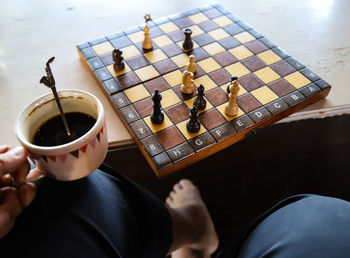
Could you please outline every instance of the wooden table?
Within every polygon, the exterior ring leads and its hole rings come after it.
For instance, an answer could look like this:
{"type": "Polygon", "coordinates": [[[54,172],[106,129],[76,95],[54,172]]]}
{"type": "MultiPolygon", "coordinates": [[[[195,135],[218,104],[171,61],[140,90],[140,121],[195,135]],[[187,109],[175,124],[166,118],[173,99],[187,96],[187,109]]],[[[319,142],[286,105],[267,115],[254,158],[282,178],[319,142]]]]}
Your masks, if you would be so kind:
{"type": "MultiPolygon", "coordinates": [[[[44,63],[52,56],[57,57],[52,66],[58,89],[77,88],[91,92],[101,99],[107,112],[107,123],[110,146],[120,148],[133,144],[133,141],[92,77],[79,59],[75,45],[130,27],[141,24],[145,13],[149,11],[154,19],[203,5],[209,1],[144,1],[139,0],[125,1],[106,0],[102,2],[95,0],[74,1],[12,0],[3,0],[1,5],[0,28],[0,92],[0,143],[5,144],[18,145],[13,129],[16,117],[22,108],[34,99],[49,92],[48,88],[39,84],[39,80],[44,74],[44,63]]],[[[322,0],[280,1],[276,0],[262,1],[257,0],[235,1],[219,1],[226,8],[239,16],[246,22],[287,51],[299,61],[312,70],[334,87],[328,97],[285,119],[281,122],[310,118],[314,118],[338,114],[350,113],[349,87],[350,71],[350,2],[345,0],[322,0]]]]}

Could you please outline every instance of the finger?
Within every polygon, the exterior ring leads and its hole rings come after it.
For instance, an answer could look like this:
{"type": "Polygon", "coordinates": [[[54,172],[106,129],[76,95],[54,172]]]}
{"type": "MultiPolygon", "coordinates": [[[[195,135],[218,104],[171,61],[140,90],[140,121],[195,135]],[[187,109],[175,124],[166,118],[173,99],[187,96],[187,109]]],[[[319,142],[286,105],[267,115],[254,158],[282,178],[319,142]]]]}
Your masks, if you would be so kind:
{"type": "Polygon", "coordinates": [[[13,179],[11,175],[9,174],[7,174],[1,177],[0,178],[0,187],[8,186],[12,186],[12,179],[13,179]]]}
{"type": "Polygon", "coordinates": [[[35,184],[26,182],[27,183],[22,184],[18,191],[18,195],[21,203],[23,207],[28,207],[35,197],[37,190],[36,192],[36,188],[35,184]]]}
{"type": "Polygon", "coordinates": [[[11,174],[13,178],[13,182],[15,187],[18,187],[24,183],[28,174],[30,167],[30,165],[27,159],[18,169],[11,174]]]}
{"type": "Polygon", "coordinates": [[[26,150],[22,147],[14,147],[16,148],[9,149],[5,152],[0,154],[0,176],[4,175],[4,174],[13,172],[14,171],[20,167],[26,161],[27,155],[28,155],[26,150]]]}
{"type": "Polygon", "coordinates": [[[5,145],[0,145],[0,153],[3,153],[7,151],[10,147],[11,146],[5,145]]]}

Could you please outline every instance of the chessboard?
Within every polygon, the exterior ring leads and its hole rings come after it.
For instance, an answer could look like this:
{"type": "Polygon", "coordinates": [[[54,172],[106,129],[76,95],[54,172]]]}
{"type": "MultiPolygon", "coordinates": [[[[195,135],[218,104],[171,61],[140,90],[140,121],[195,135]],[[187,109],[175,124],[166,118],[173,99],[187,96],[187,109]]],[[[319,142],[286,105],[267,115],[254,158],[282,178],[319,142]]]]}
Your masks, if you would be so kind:
{"type": "Polygon", "coordinates": [[[330,85],[283,50],[239,18],[218,4],[208,4],[203,7],[147,22],[153,44],[153,50],[145,52],[142,48],[145,23],[77,46],[81,59],[87,66],[137,144],[139,148],[158,177],[172,173],[219,151],[302,108],[327,96],[330,90],[330,85]],[[182,75],[189,60],[189,55],[195,55],[197,67],[194,80],[194,86],[204,85],[205,91],[206,109],[199,111],[200,129],[197,133],[189,133],[186,126],[196,93],[186,95],[181,92],[182,75]],[[239,107],[238,114],[234,117],[226,115],[224,110],[228,100],[227,87],[232,75],[237,76],[240,87],[237,103],[239,107]],[[163,97],[161,103],[164,114],[164,121],[160,124],[151,123],[150,115],[153,110],[151,96],[157,88],[163,97]],[[112,53],[114,49],[122,50],[125,66],[122,71],[114,71],[112,53]],[[183,43],[185,36],[183,30],[188,28],[192,30],[193,50],[184,52],[183,43]]]}

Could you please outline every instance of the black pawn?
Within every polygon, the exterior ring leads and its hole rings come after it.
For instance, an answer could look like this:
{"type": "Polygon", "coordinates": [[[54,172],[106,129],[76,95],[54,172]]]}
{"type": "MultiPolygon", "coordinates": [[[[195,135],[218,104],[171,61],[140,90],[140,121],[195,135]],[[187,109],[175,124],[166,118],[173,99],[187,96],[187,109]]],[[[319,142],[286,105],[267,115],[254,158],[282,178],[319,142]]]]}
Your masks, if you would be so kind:
{"type": "Polygon", "coordinates": [[[229,89],[232,84],[232,82],[237,80],[238,79],[237,76],[233,75],[231,78],[231,82],[229,84],[228,82],[227,89],[227,94],[230,94],[230,90],[229,89]]]}
{"type": "Polygon", "coordinates": [[[162,110],[161,109],[161,101],[162,97],[157,88],[154,93],[153,93],[151,97],[153,101],[153,107],[154,109],[151,115],[151,122],[155,124],[161,124],[164,120],[164,115],[162,110]]]}
{"type": "Polygon", "coordinates": [[[195,133],[199,131],[200,129],[200,123],[198,119],[198,108],[195,106],[192,107],[190,114],[190,119],[187,124],[186,126],[187,130],[191,133],[195,133]]]}
{"type": "Polygon", "coordinates": [[[116,71],[120,71],[123,70],[125,65],[124,66],[124,61],[122,55],[122,51],[121,51],[118,49],[114,49],[112,53],[112,59],[113,57],[114,64],[113,66],[116,71]]]}
{"type": "Polygon", "coordinates": [[[184,32],[185,35],[185,39],[183,43],[183,49],[185,50],[189,50],[193,49],[193,43],[191,38],[192,30],[190,29],[185,29],[184,32]]]}
{"type": "Polygon", "coordinates": [[[204,92],[204,87],[201,83],[197,90],[197,96],[194,100],[193,104],[199,109],[197,110],[204,110],[206,107],[206,100],[204,98],[205,93],[204,92]]]}

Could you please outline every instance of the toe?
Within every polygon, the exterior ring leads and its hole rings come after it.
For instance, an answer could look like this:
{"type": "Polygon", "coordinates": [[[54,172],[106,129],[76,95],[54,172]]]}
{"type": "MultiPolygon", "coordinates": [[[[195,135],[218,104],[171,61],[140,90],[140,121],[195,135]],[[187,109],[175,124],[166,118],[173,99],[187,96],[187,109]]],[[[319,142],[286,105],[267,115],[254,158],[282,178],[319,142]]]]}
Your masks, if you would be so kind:
{"type": "Polygon", "coordinates": [[[187,179],[183,179],[179,181],[179,184],[183,187],[187,187],[194,186],[194,184],[192,183],[193,182],[187,179]]]}
{"type": "Polygon", "coordinates": [[[179,183],[175,184],[173,188],[175,192],[177,192],[181,190],[182,188],[183,190],[183,186],[179,183]]]}
{"type": "Polygon", "coordinates": [[[173,204],[173,198],[171,197],[167,197],[166,200],[166,204],[170,206],[173,204]]]}
{"type": "Polygon", "coordinates": [[[169,195],[169,197],[173,198],[173,200],[176,194],[176,192],[175,191],[171,191],[169,195]]]}

